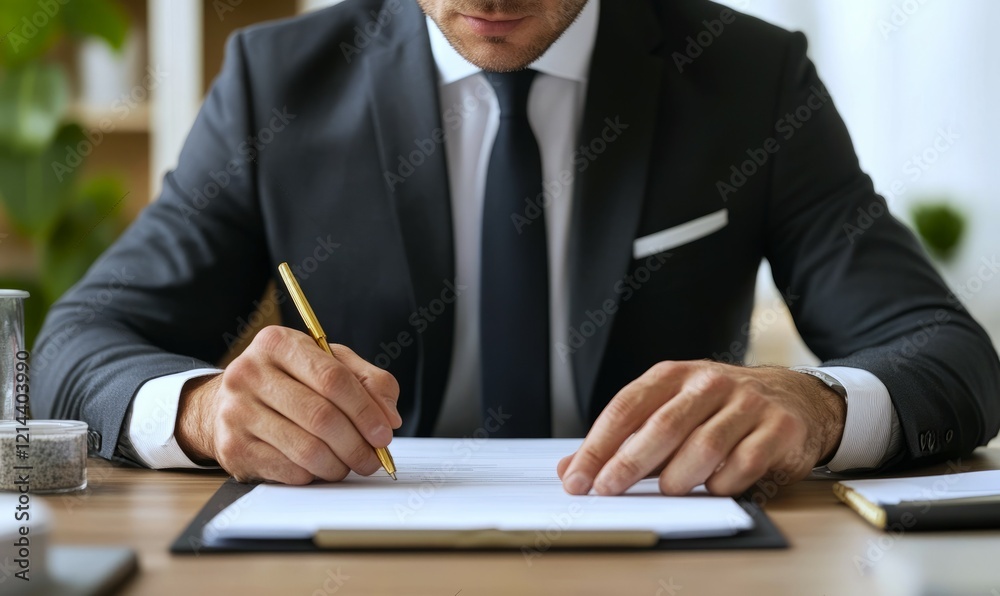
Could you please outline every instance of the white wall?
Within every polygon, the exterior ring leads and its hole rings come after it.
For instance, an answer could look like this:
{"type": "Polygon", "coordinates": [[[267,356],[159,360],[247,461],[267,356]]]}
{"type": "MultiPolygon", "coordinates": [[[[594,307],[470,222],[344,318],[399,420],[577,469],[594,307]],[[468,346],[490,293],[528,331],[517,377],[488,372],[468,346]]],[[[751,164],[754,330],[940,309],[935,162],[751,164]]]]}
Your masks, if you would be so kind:
{"type": "MultiPolygon", "coordinates": [[[[1000,155],[1000,37],[992,30],[1000,17],[1000,2],[991,0],[721,0],[726,4],[789,29],[804,31],[811,41],[811,55],[849,128],[862,164],[896,215],[908,221],[911,205],[925,197],[946,197],[967,214],[970,226],[965,244],[953,263],[938,266],[951,286],[966,288],[966,301],[974,315],[987,326],[996,344],[1000,338],[1000,274],[981,281],[982,261],[1000,258],[1000,206],[995,175],[1000,155]],[[958,139],[932,164],[914,169],[913,157],[931,149],[941,130],[952,129],[958,139]],[[906,191],[893,195],[893,184],[903,183],[906,191]]],[[[763,305],[772,295],[770,285],[762,282],[763,305]]]]}

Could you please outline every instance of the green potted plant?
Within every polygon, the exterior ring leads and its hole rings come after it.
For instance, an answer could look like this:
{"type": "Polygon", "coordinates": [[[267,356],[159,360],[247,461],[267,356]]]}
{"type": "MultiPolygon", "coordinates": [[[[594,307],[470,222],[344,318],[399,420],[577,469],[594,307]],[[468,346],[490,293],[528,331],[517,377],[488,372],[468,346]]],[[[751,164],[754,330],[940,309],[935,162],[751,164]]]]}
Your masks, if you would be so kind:
{"type": "Polygon", "coordinates": [[[929,198],[917,202],[912,209],[912,216],[915,229],[930,254],[943,263],[948,263],[953,260],[963,239],[967,225],[965,216],[947,200],[929,198]]]}
{"type": "Polygon", "coordinates": [[[35,0],[4,0],[0,5],[0,200],[0,206],[11,229],[0,235],[0,251],[11,233],[28,242],[39,265],[32,272],[15,276],[0,271],[0,287],[24,288],[33,294],[26,311],[26,339],[30,347],[48,307],[83,274],[125,226],[118,208],[125,194],[122,181],[106,175],[83,180],[79,172],[90,151],[82,152],[88,142],[85,131],[70,118],[70,76],[56,57],[67,45],[89,38],[99,38],[118,50],[124,45],[129,21],[121,6],[111,0],[82,0],[42,2],[35,0]]]}

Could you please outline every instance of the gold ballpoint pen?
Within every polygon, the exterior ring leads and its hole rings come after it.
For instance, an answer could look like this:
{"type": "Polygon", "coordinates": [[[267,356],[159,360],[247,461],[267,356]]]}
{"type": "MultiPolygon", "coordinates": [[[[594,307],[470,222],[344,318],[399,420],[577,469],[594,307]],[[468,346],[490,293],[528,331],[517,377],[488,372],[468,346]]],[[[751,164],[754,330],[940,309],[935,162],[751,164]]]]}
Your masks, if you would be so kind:
{"type": "MultiPolygon", "coordinates": [[[[311,306],[308,302],[297,280],[287,263],[283,262],[279,266],[279,272],[290,295],[296,307],[311,335],[318,345],[333,357],[326,335],[319,322],[311,306]]],[[[396,480],[396,468],[392,457],[387,448],[375,448],[376,455],[384,468],[393,480],[396,480]]]]}

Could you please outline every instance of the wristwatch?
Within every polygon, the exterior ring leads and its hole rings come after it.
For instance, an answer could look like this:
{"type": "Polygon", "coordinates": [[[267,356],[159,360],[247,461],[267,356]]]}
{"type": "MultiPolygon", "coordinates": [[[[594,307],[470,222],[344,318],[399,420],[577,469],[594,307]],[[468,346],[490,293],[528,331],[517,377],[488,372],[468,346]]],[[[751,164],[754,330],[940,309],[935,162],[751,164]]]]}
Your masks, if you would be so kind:
{"type": "Polygon", "coordinates": [[[792,370],[815,377],[823,381],[828,386],[835,391],[846,400],[847,398],[847,390],[837,379],[819,370],[810,368],[793,368],[792,370]]]}
{"type": "MultiPolygon", "coordinates": [[[[794,371],[809,375],[819,379],[841,396],[847,403],[847,390],[837,379],[819,370],[808,368],[793,368],[794,371]]],[[[832,459],[833,455],[830,459],[822,462],[818,465],[814,467],[814,472],[829,473],[827,466],[832,459]]]]}

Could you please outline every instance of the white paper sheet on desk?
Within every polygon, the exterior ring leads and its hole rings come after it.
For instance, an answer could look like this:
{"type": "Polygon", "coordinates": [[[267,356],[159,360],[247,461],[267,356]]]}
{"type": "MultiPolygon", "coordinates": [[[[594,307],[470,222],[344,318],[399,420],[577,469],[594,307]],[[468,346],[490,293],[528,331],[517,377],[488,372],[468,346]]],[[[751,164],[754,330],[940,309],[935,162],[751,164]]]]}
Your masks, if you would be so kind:
{"type": "Polygon", "coordinates": [[[623,497],[573,496],[565,493],[555,471],[558,459],[577,450],[581,439],[454,439],[398,438],[390,446],[398,470],[396,483],[381,471],[368,478],[352,474],[341,483],[303,486],[260,485],[225,509],[206,527],[206,540],[247,539],[310,539],[318,530],[446,530],[485,529],[541,531],[651,530],[666,538],[724,536],[754,527],[752,518],[731,498],[709,496],[705,493],[682,497],[661,496],[655,478],[641,481],[623,497]]]}
{"type": "Polygon", "coordinates": [[[841,483],[859,493],[870,502],[885,505],[894,505],[904,501],[921,502],[993,496],[1000,496],[1000,471],[982,471],[932,476],[890,479],[874,479],[843,481],[841,483]]]}

